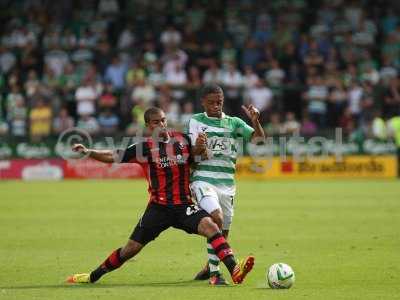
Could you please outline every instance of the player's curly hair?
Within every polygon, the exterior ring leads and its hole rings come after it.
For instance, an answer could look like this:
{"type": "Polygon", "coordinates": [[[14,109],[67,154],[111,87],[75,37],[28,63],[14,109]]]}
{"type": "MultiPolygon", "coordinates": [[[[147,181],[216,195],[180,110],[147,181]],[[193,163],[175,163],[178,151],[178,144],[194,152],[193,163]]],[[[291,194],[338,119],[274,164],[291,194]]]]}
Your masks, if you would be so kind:
{"type": "Polygon", "coordinates": [[[199,99],[202,99],[209,94],[211,94],[223,92],[223,90],[219,85],[215,84],[206,84],[200,89],[199,94],[199,99]]]}

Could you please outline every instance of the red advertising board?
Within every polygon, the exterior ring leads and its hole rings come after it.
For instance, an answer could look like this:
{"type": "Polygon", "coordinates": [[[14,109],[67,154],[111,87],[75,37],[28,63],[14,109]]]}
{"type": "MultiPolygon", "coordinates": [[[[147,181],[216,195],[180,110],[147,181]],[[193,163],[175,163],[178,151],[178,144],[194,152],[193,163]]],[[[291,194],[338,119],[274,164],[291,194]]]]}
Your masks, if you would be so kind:
{"type": "Polygon", "coordinates": [[[141,166],[137,164],[107,164],[103,163],[90,159],[83,159],[79,160],[71,160],[65,161],[65,178],[76,178],[74,179],[83,178],[99,179],[112,178],[144,178],[144,174],[141,166]]]}
{"type": "Polygon", "coordinates": [[[15,159],[11,160],[0,160],[0,179],[13,179],[36,180],[59,180],[63,179],[64,175],[64,161],[61,159],[15,159]]]}
{"type": "Polygon", "coordinates": [[[60,180],[64,178],[71,179],[99,179],[114,178],[118,179],[139,178],[144,178],[144,174],[140,165],[136,164],[107,164],[95,161],[91,159],[71,160],[67,161],[60,158],[58,159],[22,159],[0,160],[0,179],[48,180],[60,180]]]}

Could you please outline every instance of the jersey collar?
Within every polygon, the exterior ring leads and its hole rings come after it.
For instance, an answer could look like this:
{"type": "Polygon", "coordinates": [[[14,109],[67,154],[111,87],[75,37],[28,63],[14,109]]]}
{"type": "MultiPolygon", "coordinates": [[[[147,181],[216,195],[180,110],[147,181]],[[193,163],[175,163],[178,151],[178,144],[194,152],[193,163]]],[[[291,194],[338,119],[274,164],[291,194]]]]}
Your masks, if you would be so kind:
{"type": "Polygon", "coordinates": [[[207,118],[220,120],[221,119],[225,118],[225,116],[226,116],[224,112],[222,112],[221,117],[222,118],[213,117],[209,117],[205,111],[204,114],[207,118]]]}

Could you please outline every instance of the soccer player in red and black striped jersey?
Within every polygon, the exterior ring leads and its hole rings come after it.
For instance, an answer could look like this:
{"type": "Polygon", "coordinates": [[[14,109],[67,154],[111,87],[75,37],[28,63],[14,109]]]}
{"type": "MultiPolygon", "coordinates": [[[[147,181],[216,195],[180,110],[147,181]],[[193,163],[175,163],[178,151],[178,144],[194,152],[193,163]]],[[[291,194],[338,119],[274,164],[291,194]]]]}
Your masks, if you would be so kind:
{"type": "Polygon", "coordinates": [[[164,112],[158,108],[149,108],[144,115],[145,122],[151,136],[143,142],[132,145],[124,150],[98,150],[88,149],[81,144],[74,145],[72,150],[79,152],[99,161],[107,163],[137,163],[143,166],[149,185],[150,200],[142,217],[139,221],[125,246],[115,250],[107,257],[103,263],[90,273],[76,274],[68,277],[67,282],[72,283],[93,283],[100,279],[103,275],[120,267],[124,262],[137,255],[146,244],[153,240],[163,231],[170,227],[181,229],[187,232],[201,235],[207,237],[221,261],[225,264],[230,273],[234,283],[241,283],[254,264],[254,256],[249,256],[237,263],[232,250],[217,226],[208,214],[192,202],[189,187],[190,166],[192,158],[192,153],[202,153],[203,143],[199,142],[195,144],[196,149],[191,149],[189,138],[182,133],[168,131],[164,112]]]}

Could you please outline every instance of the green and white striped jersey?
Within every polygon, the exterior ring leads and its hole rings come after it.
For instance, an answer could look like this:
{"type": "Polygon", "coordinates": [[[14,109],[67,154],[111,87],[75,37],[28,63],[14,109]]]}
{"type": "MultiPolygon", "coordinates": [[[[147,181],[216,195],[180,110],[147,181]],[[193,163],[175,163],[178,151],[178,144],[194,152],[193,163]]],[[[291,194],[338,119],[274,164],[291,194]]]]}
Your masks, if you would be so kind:
{"type": "Polygon", "coordinates": [[[210,117],[204,112],[192,116],[187,126],[187,133],[191,140],[193,146],[200,132],[206,133],[208,142],[207,145],[210,155],[209,159],[196,163],[191,176],[191,182],[198,181],[203,181],[213,185],[222,192],[234,196],[235,192],[235,183],[234,179],[237,156],[242,153],[244,144],[250,140],[254,129],[248,125],[240,118],[228,116],[223,114],[221,118],[214,118],[210,117]]]}

